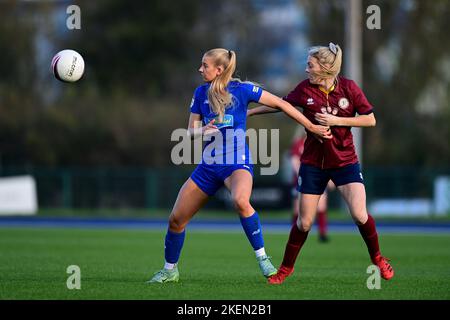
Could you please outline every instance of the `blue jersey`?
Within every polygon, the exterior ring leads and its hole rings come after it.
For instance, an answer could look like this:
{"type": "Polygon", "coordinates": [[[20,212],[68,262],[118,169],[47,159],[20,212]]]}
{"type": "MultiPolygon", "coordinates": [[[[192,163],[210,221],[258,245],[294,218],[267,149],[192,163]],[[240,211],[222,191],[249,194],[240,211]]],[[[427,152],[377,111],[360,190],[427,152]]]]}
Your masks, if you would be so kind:
{"type": "Polygon", "coordinates": [[[196,89],[191,104],[190,109],[191,113],[200,114],[204,126],[213,119],[216,119],[215,125],[217,126],[220,132],[211,136],[211,140],[206,142],[203,150],[202,163],[214,165],[248,164],[252,163],[251,157],[248,146],[245,139],[247,112],[249,102],[259,102],[262,93],[262,89],[254,84],[236,81],[231,81],[227,88],[232,96],[232,104],[226,108],[223,121],[218,123],[218,115],[213,112],[209,105],[207,92],[210,86],[209,83],[201,86],[196,89]]]}

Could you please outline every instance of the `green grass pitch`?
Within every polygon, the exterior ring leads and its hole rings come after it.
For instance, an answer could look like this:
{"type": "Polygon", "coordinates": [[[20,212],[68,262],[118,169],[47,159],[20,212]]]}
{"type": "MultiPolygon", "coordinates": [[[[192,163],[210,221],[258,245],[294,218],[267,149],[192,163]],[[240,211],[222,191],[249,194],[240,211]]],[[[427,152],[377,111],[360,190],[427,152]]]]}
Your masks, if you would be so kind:
{"type": "MultiPolygon", "coordinates": [[[[243,232],[209,232],[188,230],[179,265],[180,282],[176,284],[148,284],[144,283],[163,265],[164,230],[81,229],[25,228],[0,228],[0,299],[174,299],[189,300],[248,299],[252,300],[281,299],[450,299],[450,235],[380,234],[380,243],[384,254],[390,258],[396,274],[392,281],[381,281],[381,289],[369,290],[366,285],[369,260],[365,245],[358,233],[331,233],[331,242],[324,244],[318,243],[316,234],[310,235],[297,261],[295,273],[282,286],[270,286],[261,275],[252,250],[243,232]],[[69,265],[78,265],[81,270],[81,290],[67,290],[66,282],[69,275],[65,271],[69,265]]],[[[265,232],[266,249],[276,266],[280,264],[288,234],[265,232]]]]}

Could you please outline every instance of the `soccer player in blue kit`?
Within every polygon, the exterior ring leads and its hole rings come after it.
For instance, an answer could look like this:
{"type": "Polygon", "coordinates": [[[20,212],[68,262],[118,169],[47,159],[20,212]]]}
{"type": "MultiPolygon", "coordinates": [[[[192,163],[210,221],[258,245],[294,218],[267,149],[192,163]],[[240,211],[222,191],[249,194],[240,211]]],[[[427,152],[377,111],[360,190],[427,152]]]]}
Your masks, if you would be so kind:
{"type": "Polygon", "coordinates": [[[169,218],[169,224],[165,239],[165,265],[147,282],[154,283],[178,282],[179,276],[177,265],[185,237],[185,228],[189,221],[216,191],[224,185],[230,191],[232,200],[237,211],[244,231],[254,251],[262,274],[266,277],[276,274],[277,270],[272,264],[265,251],[261,224],[258,214],[250,203],[253,180],[253,166],[248,146],[245,140],[247,109],[249,103],[254,102],[280,109],[318,137],[324,139],[331,139],[329,127],[314,124],[289,103],[250,82],[244,82],[232,77],[236,68],[236,55],[234,51],[218,48],[207,51],[204,55],[199,71],[206,83],[196,89],[191,103],[188,131],[191,136],[201,135],[212,139],[203,147],[202,161],[181,188],[169,218]]]}

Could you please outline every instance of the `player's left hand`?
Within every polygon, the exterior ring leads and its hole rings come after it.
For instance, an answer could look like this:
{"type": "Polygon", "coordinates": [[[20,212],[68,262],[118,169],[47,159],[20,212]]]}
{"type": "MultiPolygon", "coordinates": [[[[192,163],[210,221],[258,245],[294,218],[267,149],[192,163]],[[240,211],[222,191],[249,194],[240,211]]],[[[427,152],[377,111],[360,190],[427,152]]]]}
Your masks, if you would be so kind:
{"type": "Polygon", "coordinates": [[[316,113],[315,118],[321,125],[328,126],[335,126],[339,125],[339,121],[340,117],[335,116],[331,114],[316,113]]]}

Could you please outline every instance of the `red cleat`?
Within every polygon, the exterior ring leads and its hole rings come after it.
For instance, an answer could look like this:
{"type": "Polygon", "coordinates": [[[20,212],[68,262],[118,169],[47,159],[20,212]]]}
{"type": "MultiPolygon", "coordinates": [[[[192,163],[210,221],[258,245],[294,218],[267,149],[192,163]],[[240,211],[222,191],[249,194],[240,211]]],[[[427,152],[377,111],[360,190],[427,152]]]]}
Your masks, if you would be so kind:
{"type": "Polygon", "coordinates": [[[281,284],[284,282],[285,278],[292,274],[294,272],[294,268],[289,268],[282,265],[281,265],[276,274],[268,278],[268,283],[271,284],[281,284]]]}
{"type": "Polygon", "coordinates": [[[390,259],[387,258],[380,255],[378,255],[372,262],[379,268],[381,277],[386,280],[387,280],[391,279],[394,275],[394,271],[392,267],[389,263],[390,259]]]}

